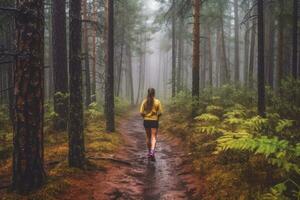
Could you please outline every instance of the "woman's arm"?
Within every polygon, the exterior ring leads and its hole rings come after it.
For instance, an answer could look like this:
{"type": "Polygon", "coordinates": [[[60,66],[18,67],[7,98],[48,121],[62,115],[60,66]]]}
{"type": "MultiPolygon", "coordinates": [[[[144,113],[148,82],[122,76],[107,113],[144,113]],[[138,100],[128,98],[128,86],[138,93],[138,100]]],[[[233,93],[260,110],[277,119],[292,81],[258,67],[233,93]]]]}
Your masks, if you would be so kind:
{"type": "Polygon", "coordinates": [[[145,115],[145,111],[144,106],[145,102],[144,99],[140,107],[140,113],[143,118],[145,115]]]}

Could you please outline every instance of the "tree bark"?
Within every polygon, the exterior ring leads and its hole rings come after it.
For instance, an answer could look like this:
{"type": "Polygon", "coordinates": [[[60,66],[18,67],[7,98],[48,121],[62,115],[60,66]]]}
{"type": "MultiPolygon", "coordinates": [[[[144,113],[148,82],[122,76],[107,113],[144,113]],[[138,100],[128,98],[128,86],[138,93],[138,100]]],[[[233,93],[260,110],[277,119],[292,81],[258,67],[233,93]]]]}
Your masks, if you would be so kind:
{"type": "Polygon", "coordinates": [[[257,78],[258,80],[258,112],[260,116],[265,117],[265,91],[264,72],[264,14],[263,12],[264,4],[263,0],[258,0],[257,2],[258,16],[258,74],[257,78]]]}
{"type": "Polygon", "coordinates": [[[173,98],[176,94],[176,11],[176,0],[173,0],[172,3],[172,96],[173,98]]]}
{"type": "Polygon", "coordinates": [[[200,0],[194,0],[193,11],[193,36],[193,65],[192,74],[193,72],[192,81],[192,96],[197,98],[198,100],[199,96],[199,78],[200,58],[200,0]]]}
{"type": "Polygon", "coordinates": [[[283,78],[283,57],[284,39],[284,34],[283,25],[284,27],[283,14],[284,4],[283,0],[279,0],[280,8],[278,27],[278,40],[277,57],[277,79],[278,83],[277,87],[278,91],[280,90],[282,78],[283,78]]]}
{"type": "MultiPolygon", "coordinates": [[[[90,75],[89,56],[89,52],[88,33],[88,29],[87,24],[85,21],[83,28],[83,37],[84,51],[83,49],[85,68],[85,83],[86,95],[85,104],[87,108],[91,103],[91,86],[90,75]]],[[[83,0],[83,20],[88,20],[87,13],[87,0],[83,0]]]]}
{"type": "Polygon", "coordinates": [[[225,19],[221,18],[221,33],[222,49],[222,67],[221,71],[224,73],[221,73],[221,84],[228,83],[229,79],[230,81],[228,66],[227,58],[226,53],[225,37],[224,28],[224,20],[225,19]]]}
{"type": "Polygon", "coordinates": [[[43,152],[43,116],[44,88],[43,83],[44,79],[43,75],[44,71],[44,7],[43,0],[28,0],[26,1],[18,0],[16,4],[16,8],[23,11],[16,17],[17,41],[17,51],[22,53],[27,56],[18,56],[16,62],[16,67],[14,73],[14,84],[15,102],[14,109],[15,113],[13,142],[14,146],[13,155],[13,188],[19,193],[26,193],[38,188],[44,183],[45,179],[43,152]]]}
{"type": "Polygon", "coordinates": [[[111,132],[115,131],[114,107],[114,24],[113,20],[114,16],[114,4],[113,0],[106,0],[105,3],[105,28],[106,36],[105,34],[106,44],[106,52],[105,59],[106,63],[105,72],[105,106],[106,126],[106,131],[111,132]]]}
{"type": "Polygon", "coordinates": [[[254,85],[253,84],[253,76],[254,66],[255,52],[256,30],[256,26],[253,22],[252,26],[251,37],[250,55],[250,56],[248,76],[248,84],[250,85],[248,85],[250,89],[253,89],[254,85]]]}
{"type": "Polygon", "coordinates": [[[209,67],[208,72],[209,70],[208,75],[208,82],[210,87],[214,86],[213,85],[213,57],[212,52],[211,41],[212,43],[211,38],[211,31],[208,25],[207,30],[207,36],[208,40],[207,38],[208,46],[208,61],[209,67]]]}
{"type": "Polygon", "coordinates": [[[298,71],[297,64],[298,56],[297,58],[298,44],[298,0],[294,0],[293,11],[293,48],[292,53],[293,51],[292,64],[292,74],[295,80],[296,78],[297,80],[297,73],[298,75],[297,69],[298,71]]]}
{"type": "Polygon", "coordinates": [[[250,32],[249,27],[250,29],[249,24],[249,22],[246,22],[246,29],[245,36],[244,41],[245,39],[244,52],[244,86],[247,86],[248,84],[248,80],[249,64],[249,47],[250,42],[249,35],[250,35],[249,32],[250,32]]]}
{"type": "Polygon", "coordinates": [[[235,33],[235,67],[234,76],[235,84],[239,84],[240,78],[239,73],[240,75],[240,59],[239,50],[240,52],[239,45],[239,11],[238,6],[239,8],[238,1],[239,0],[234,0],[234,11],[235,33]]]}
{"type": "MultiPolygon", "coordinates": [[[[95,24],[93,27],[93,56],[92,73],[92,88],[91,86],[92,93],[92,97],[93,95],[92,101],[96,101],[96,49],[97,51],[96,44],[96,36],[97,32],[95,24]]],[[[93,21],[97,22],[97,0],[94,0],[93,3],[93,12],[92,17],[93,15],[93,21]]]]}
{"type": "Polygon", "coordinates": [[[67,130],[68,106],[68,100],[67,96],[68,92],[68,75],[67,54],[67,50],[66,27],[66,4],[65,0],[53,0],[52,20],[53,40],[52,39],[53,45],[52,49],[53,53],[53,68],[54,74],[53,72],[54,88],[54,111],[59,115],[55,121],[55,129],[60,130],[67,130]]]}
{"type": "Polygon", "coordinates": [[[81,54],[82,50],[81,45],[82,34],[81,17],[81,0],[70,0],[70,35],[69,62],[70,70],[69,68],[70,82],[70,94],[69,125],[68,129],[69,135],[69,155],[68,159],[69,163],[69,166],[74,167],[80,168],[84,167],[85,163],[85,148],[84,143],[83,120],[83,108],[82,85],[82,77],[81,54]]]}
{"type": "Polygon", "coordinates": [[[127,51],[128,67],[128,75],[129,83],[130,95],[130,99],[131,105],[134,105],[134,95],[133,82],[132,67],[132,57],[131,48],[129,44],[127,44],[127,49],[126,53],[127,51]]]}
{"type": "Polygon", "coordinates": [[[179,29],[178,40],[178,56],[177,79],[176,85],[177,91],[177,93],[181,91],[182,89],[181,81],[182,77],[182,68],[183,66],[182,57],[183,51],[182,53],[183,47],[183,38],[184,20],[182,16],[180,16],[179,21],[179,27],[181,27],[180,31],[179,29]]]}

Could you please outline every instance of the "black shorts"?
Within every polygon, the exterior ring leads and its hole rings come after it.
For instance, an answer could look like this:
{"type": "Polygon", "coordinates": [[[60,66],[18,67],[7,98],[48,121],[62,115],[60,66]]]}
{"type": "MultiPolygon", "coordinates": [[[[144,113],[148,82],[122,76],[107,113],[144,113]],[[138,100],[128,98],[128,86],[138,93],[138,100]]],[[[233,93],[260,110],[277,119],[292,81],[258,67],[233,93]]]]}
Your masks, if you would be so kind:
{"type": "Polygon", "coordinates": [[[158,128],[159,126],[159,124],[157,120],[144,120],[144,124],[143,122],[144,126],[144,128],[158,128]]]}

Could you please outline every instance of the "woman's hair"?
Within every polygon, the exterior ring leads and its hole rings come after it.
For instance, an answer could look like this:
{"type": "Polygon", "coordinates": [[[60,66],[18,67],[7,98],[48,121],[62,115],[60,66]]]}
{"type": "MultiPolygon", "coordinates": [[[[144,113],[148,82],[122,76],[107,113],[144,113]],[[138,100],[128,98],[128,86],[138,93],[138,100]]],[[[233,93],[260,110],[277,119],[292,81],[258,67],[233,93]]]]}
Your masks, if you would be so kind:
{"type": "Polygon", "coordinates": [[[151,112],[154,102],[155,90],[154,88],[149,88],[148,91],[147,99],[145,105],[145,109],[147,112],[151,112]]]}

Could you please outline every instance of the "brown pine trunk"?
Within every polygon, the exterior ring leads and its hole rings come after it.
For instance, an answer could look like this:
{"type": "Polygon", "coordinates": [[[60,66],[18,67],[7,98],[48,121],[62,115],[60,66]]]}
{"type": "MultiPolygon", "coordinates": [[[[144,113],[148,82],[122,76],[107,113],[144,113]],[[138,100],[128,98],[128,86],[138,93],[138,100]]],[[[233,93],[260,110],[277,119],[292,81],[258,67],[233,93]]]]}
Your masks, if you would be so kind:
{"type": "Polygon", "coordinates": [[[69,136],[69,155],[68,159],[69,163],[69,166],[74,167],[80,168],[84,167],[85,163],[85,150],[84,143],[83,120],[83,108],[82,85],[82,77],[81,54],[82,50],[81,45],[82,34],[81,21],[81,0],[71,0],[70,3],[70,35],[69,62],[70,70],[69,68],[70,82],[70,95],[69,124],[68,128],[69,136]]]}
{"type": "Polygon", "coordinates": [[[222,49],[222,67],[221,71],[223,72],[221,78],[221,84],[228,83],[228,82],[230,79],[229,74],[228,63],[226,53],[225,37],[224,28],[224,20],[222,17],[221,22],[221,33],[222,49]]]}
{"type": "Polygon", "coordinates": [[[115,131],[114,107],[114,24],[113,20],[114,16],[114,1],[112,0],[106,0],[105,3],[105,30],[106,36],[105,34],[106,47],[105,51],[106,51],[105,59],[106,63],[105,72],[105,106],[106,126],[106,131],[111,132],[115,131]]]}
{"type": "Polygon", "coordinates": [[[123,29],[122,39],[121,46],[120,59],[118,69],[117,80],[118,78],[117,87],[117,96],[120,96],[121,85],[122,77],[122,69],[123,59],[124,43],[124,31],[123,29]]]}
{"type": "Polygon", "coordinates": [[[44,15],[44,7],[43,0],[28,0],[26,1],[18,0],[16,4],[18,9],[22,9],[22,15],[17,15],[16,20],[17,38],[17,48],[18,52],[26,53],[26,57],[21,56],[17,57],[14,75],[14,82],[15,102],[14,109],[15,113],[14,126],[14,135],[13,142],[14,146],[13,155],[13,188],[19,193],[26,193],[38,188],[44,183],[45,179],[43,152],[43,113],[44,88],[43,84],[44,78],[44,15]]]}
{"type": "Polygon", "coordinates": [[[277,74],[278,88],[276,89],[280,90],[281,84],[281,82],[283,78],[283,58],[284,38],[284,34],[283,25],[284,27],[283,14],[284,4],[283,0],[279,0],[280,8],[278,27],[278,36],[277,61],[277,74]]]}
{"type": "Polygon", "coordinates": [[[198,98],[199,96],[199,78],[200,58],[200,0],[194,0],[193,11],[193,36],[193,63],[192,74],[193,72],[192,81],[192,96],[198,98]]]}
{"type": "Polygon", "coordinates": [[[257,1],[258,13],[257,11],[258,15],[258,73],[257,71],[258,77],[257,76],[258,83],[258,112],[260,116],[265,117],[265,91],[264,72],[264,14],[263,12],[264,4],[263,0],[259,0],[257,1]]]}
{"type": "Polygon", "coordinates": [[[182,89],[181,81],[182,77],[182,65],[183,65],[182,61],[183,39],[183,33],[184,25],[183,18],[184,17],[180,16],[179,23],[179,27],[181,27],[181,29],[179,29],[178,40],[178,65],[177,70],[177,81],[176,83],[177,93],[181,91],[182,89]]]}
{"type": "Polygon", "coordinates": [[[239,8],[238,1],[239,0],[234,0],[234,12],[235,30],[235,65],[234,76],[235,84],[239,84],[240,78],[239,73],[240,75],[240,63],[239,50],[240,52],[239,45],[239,11],[238,6],[239,8]]]}
{"type": "MultiPolygon", "coordinates": [[[[89,57],[89,53],[88,34],[88,29],[87,24],[85,21],[83,28],[83,39],[84,51],[83,49],[85,68],[85,83],[86,95],[85,104],[87,108],[91,103],[91,87],[90,74],[89,57]]],[[[83,20],[88,20],[87,13],[87,0],[83,0],[83,20]]]]}
{"type": "MultiPolygon", "coordinates": [[[[92,88],[91,86],[92,94],[93,98],[92,101],[96,101],[96,59],[96,33],[97,35],[96,25],[93,25],[93,35],[92,40],[93,44],[93,53],[92,58],[93,56],[92,71],[92,88]]],[[[94,22],[97,23],[97,0],[94,0],[93,3],[93,12],[92,17],[94,22]]]]}
{"type": "Polygon", "coordinates": [[[211,34],[212,34],[209,27],[207,27],[207,36],[208,40],[207,38],[208,46],[208,63],[209,67],[208,72],[209,70],[208,75],[208,82],[210,87],[214,86],[213,85],[213,58],[212,54],[211,39],[211,34]]]}
{"type": "Polygon", "coordinates": [[[176,94],[176,10],[176,0],[173,0],[172,3],[172,80],[172,96],[173,98],[176,94]]]}
{"type": "Polygon", "coordinates": [[[298,44],[298,0],[294,0],[293,11],[293,48],[292,67],[292,74],[295,79],[297,79],[297,73],[298,67],[297,69],[297,64],[298,56],[297,58],[298,44]]]}
{"type": "Polygon", "coordinates": [[[128,64],[128,75],[129,83],[130,95],[130,99],[131,105],[134,105],[134,95],[133,82],[132,67],[132,57],[131,48],[128,44],[127,47],[127,51],[126,49],[127,54],[128,64]]]}
{"type": "Polygon", "coordinates": [[[256,33],[256,26],[253,22],[251,34],[251,41],[250,54],[249,69],[248,76],[248,80],[249,88],[253,89],[254,85],[253,84],[253,78],[254,62],[255,49],[256,33]]]}
{"type": "Polygon", "coordinates": [[[250,44],[249,46],[250,41],[249,36],[250,34],[249,33],[250,31],[249,22],[246,22],[246,29],[245,36],[244,41],[245,39],[244,52],[244,86],[247,86],[248,84],[248,80],[249,64],[249,48],[250,44]]]}
{"type": "Polygon", "coordinates": [[[54,111],[59,115],[55,121],[55,128],[58,130],[67,130],[68,106],[68,96],[67,98],[68,90],[68,75],[67,54],[67,50],[66,27],[66,8],[65,4],[66,4],[65,0],[53,0],[53,7],[52,13],[53,17],[52,19],[53,41],[52,39],[53,45],[52,49],[53,53],[53,69],[54,91],[54,111]]]}

